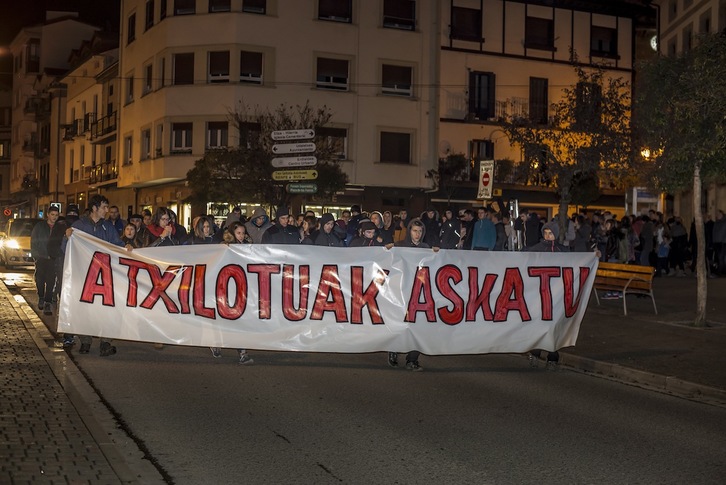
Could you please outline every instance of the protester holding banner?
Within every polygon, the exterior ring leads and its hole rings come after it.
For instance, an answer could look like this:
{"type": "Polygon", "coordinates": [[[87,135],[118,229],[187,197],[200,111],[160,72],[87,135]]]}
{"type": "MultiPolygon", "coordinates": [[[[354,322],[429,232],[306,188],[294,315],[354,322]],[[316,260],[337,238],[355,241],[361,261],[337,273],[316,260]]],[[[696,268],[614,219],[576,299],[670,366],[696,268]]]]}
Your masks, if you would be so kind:
{"type": "Polygon", "coordinates": [[[173,224],[169,209],[163,207],[159,207],[154,214],[151,222],[146,229],[146,238],[144,242],[144,247],[170,246],[174,246],[180,243],[173,224]]]}
{"type": "Polygon", "coordinates": [[[135,248],[143,247],[143,242],[138,238],[137,228],[135,224],[129,221],[125,226],[123,230],[121,238],[124,243],[130,245],[135,248]]]}
{"type": "Polygon", "coordinates": [[[282,207],[277,210],[277,216],[276,223],[267,229],[262,236],[262,244],[300,244],[300,234],[298,228],[290,223],[291,217],[287,207],[282,207]]]}
{"type": "MultiPolygon", "coordinates": [[[[210,216],[199,216],[194,219],[193,226],[193,230],[184,243],[185,245],[196,244],[207,244],[216,243],[213,230],[214,222],[210,216]]],[[[220,241],[221,239],[221,233],[220,235],[220,241]]]]}
{"type": "MultiPolygon", "coordinates": [[[[397,242],[394,244],[385,246],[389,249],[394,246],[397,247],[414,248],[431,249],[431,246],[424,242],[426,228],[424,224],[419,218],[411,220],[407,228],[407,235],[405,240],[397,242]]],[[[424,371],[418,361],[420,355],[419,351],[414,350],[407,353],[405,369],[415,372],[424,371]]],[[[397,352],[388,352],[388,362],[391,367],[398,367],[398,356],[397,352]]],[[[435,252],[439,250],[438,246],[433,248],[435,252]]]]}
{"type": "Polygon", "coordinates": [[[314,241],[314,245],[330,247],[344,247],[343,240],[345,237],[345,231],[335,224],[335,220],[333,215],[329,213],[326,213],[321,216],[320,223],[321,227],[314,241]]]}
{"type": "Polygon", "coordinates": [[[377,240],[377,228],[374,223],[367,219],[363,219],[358,223],[359,231],[359,235],[353,238],[348,245],[350,247],[360,247],[383,246],[383,244],[377,240]]]}
{"type": "MultiPolygon", "coordinates": [[[[72,225],[72,227],[66,230],[66,237],[70,238],[75,230],[82,231],[111,244],[124,248],[124,244],[114,226],[105,218],[109,208],[109,202],[107,198],[100,194],[94,194],[89,201],[89,208],[90,212],[88,216],[83,216],[72,225]]],[[[111,340],[102,337],[100,347],[100,356],[104,357],[116,354],[117,350],[115,346],[111,345],[111,340]]],[[[81,346],[79,352],[83,354],[90,352],[90,346],[92,341],[92,337],[87,335],[80,335],[81,346]]],[[[125,247],[129,252],[134,248],[130,245],[126,244],[125,247]]],[[[64,239],[64,249],[68,239],[64,239]]]]}

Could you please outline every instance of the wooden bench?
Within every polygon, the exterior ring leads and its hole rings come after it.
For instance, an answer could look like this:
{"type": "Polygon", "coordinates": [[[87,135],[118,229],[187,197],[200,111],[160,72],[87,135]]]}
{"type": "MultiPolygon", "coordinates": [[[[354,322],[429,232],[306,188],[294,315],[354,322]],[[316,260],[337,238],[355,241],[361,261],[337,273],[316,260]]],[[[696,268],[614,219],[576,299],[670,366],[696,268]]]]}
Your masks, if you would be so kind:
{"type": "Polygon", "coordinates": [[[652,289],[652,284],[655,272],[654,268],[647,266],[600,262],[595,277],[594,287],[597,304],[600,305],[600,303],[597,290],[615,291],[622,292],[623,300],[624,315],[627,316],[627,311],[626,298],[627,294],[646,295],[650,297],[653,303],[655,313],[657,316],[657,309],[652,289]]]}

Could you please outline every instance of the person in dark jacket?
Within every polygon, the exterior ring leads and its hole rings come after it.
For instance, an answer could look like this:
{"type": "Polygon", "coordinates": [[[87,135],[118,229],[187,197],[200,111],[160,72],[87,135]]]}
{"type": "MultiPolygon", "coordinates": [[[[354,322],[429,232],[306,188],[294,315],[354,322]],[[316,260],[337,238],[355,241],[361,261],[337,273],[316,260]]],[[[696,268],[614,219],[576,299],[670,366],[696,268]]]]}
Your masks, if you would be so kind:
{"type": "Polygon", "coordinates": [[[289,211],[286,207],[278,208],[276,224],[266,230],[262,237],[262,244],[300,244],[300,234],[298,228],[290,224],[290,216],[289,211]]]}
{"type": "Polygon", "coordinates": [[[262,243],[262,238],[267,230],[272,227],[266,212],[262,207],[256,207],[249,219],[245,224],[247,231],[253,242],[253,243],[258,244],[262,243]]]}
{"type": "MultiPolygon", "coordinates": [[[[109,221],[105,219],[109,207],[108,200],[104,195],[96,194],[89,199],[89,215],[80,217],[71,227],[66,230],[66,237],[62,245],[64,252],[68,240],[76,230],[84,232],[109,243],[117,246],[124,247],[124,244],[120,238],[116,230],[109,221]]],[[[111,343],[109,339],[101,338],[100,351],[100,356],[104,357],[116,354],[117,350],[111,343]]],[[[79,353],[89,353],[91,344],[92,336],[80,336],[81,343],[79,353]]],[[[129,245],[125,245],[126,249],[130,251],[134,248],[129,245]]]]}
{"type": "MultiPolygon", "coordinates": [[[[559,225],[556,220],[543,225],[542,232],[543,240],[532,246],[527,247],[522,251],[537,252],[570,252],[569,247],[565,246],[558,242],[559,230],[559,225]]],[[[553,352],[548,352],[547,359],[547,368],[555,371],[559,358],[559,353],[555,351],[553,352]]],[[[530,365],[536,367],[542,352],[540,349],[534,349],[529,352],[530,365]]]]}
{"type": "Polygon", "coordinates": [[[346,234],[345,245],[349,246],[353,239],[358,235],[359,231],[359,225],[363,218],[361,211],[361,206],[357,205],[352,205],[350,211],[351,215],[350,219],[346,222],[346,234]]]}
{"type": "Polygon", "coordinates": [[[214,236],[214,229],[213,231],[214,222],[211,217],[204,215],[195,218],[193,222],[193,229],[184,242],[184,245],[211,244],[219,242],[214,236]]]}
{"type": "MultiPolygon", "coordinates": [[[[58,300],[62,286],[63,269],[64,263],[65,247],[64,242],[66,235],[66,230],[74,224],[79,218],[79,207],[75,204],[69,204],[67,208],[65,218],[60,218],[53,227],[48,242],[48,252],[49,256],[53,261],[56,280],[56,301],[58,300]]],[[[74,345],[74,335],[65,333],[64,337],[63,346],[67,348],[74,345]]]]}
{"type": "Polygon", "coordinates": [[[393,217],[391,211],[384,211],[383,214],[383,226],[379,230],[379,236],[382,240],[384,245],[394,242],[395,228],[393,217]]]}
{"type": "Polygon", "coordinates": [[[360,221],[358,225],[360,234],[350,241],[349,247],[362,247],[383,246],[376,238],[377,227],[369,220],[365,219],[360,221]]]}
{"type": "Polygon", "coordinates": [[[442,223],[439,238],[439,247],[443,249],[456,249],[458,246],[461,239],[461,221],[454,216],[454,212],[450,209],[445,211],[446,220],[442,223]]]}
{"type": "Polygon", "coordinates": [[[59,217],[59,211],[57,206],[51,205],[47,211],[46,220],[38,223],[34,226],[31,235],[31,254],[35,262],[35,271],[34,276],[38,297],[38,308],[42,309],[45,315],[52,315],[52,305],[55,295],[56,277],[54,263],[48,252],[48,244],[51,232],[59,217]]]}
{"type": "Polygon", "coordinates": [[[491,220],[494,224],[496,237],[494,246],[491,250],[498,251],[505,251],[507,248],[507,236],[504,224],[500,213],[491,213],[491,220]]]}
{"type": "Polygon", "coordinates": [[[130,245],[134,248],[138,248],[143,247],[143,243],[138,237],[137,228],[135,224],[128,222],[124,228],[121,236],[121,240],[126,244],[130,245]]]}
{"type": "MultiPolygon", "coordinates": [[[[587,223],[587,219],[581,214],[576,216],[575,221],[575,236],[574,243],[572,247],[575,252],[587,252],[591,250],[590,246],[590,242],[592,231],[592,227],[587,223]]],[[[652,230],[651,232],[651,240],[652,238],[652,230]]],[[[652,248],[652,241],[651,246],[652,248]]]]}
{"type": "Polygon", "coordinates": [[[425,236],[424,242],[430,246],[438,246],[440,243],[439,234],[440,236],[441,224],[438,213],[432,208],[428,208],[425,212],[421,214],[421,221],[425,227],[425,236]]]}
{"type": "MultiPolygon", "coordinates": [[[[407,236],[403,241],[399,241],[394,244],[395,247],[410,248],[433,249],[433,251],[439,251],[438,247],[431,247],[424,241],[426,229],[424,223],[419,219],[412,219],[407,228],[407,236]]],[[[420,355],[419,351],[414,350],[407,353],[405,369],[417,372],[423,370],[418,361],[420,355]]],[[[388,352],[388,364],[392,367],[398,367],[398,352],[388,352]]],[[[390,249],[391,245],[385,246],[390,249]]]]}
{"type": "Polygon", "coordinates": [[[346,237],[342,230],[337,226],[333,215],[329,213],[322,214],[320,221],[320,229],[314,241],[314,245],[318,246],[337,247],[344,247],[343,241],[341,237],[346,237]]]}
{"type": "Polygon", "coordinates": [[[169,210],[165,207],[159,207],[154,214],[150,223],[146,228],[143,244],[144,247],[171,246],[178,245],[180,242],[176,233],[175,227],[172,222],[172,218],[169,210]]]}

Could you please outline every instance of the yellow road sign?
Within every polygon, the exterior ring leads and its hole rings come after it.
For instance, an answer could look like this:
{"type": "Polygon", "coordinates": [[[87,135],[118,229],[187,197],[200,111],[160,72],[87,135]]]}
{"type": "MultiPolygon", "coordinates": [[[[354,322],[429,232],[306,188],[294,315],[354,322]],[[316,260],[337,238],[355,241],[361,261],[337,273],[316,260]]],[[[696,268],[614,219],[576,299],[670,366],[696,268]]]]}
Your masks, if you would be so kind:
{"type": "Polygon", "coordinates": [[[278,181],[310,180],[315,180],[318,176],[317,170],[280,170],[272,172],[272,176],[273,180],[278,181]]]}

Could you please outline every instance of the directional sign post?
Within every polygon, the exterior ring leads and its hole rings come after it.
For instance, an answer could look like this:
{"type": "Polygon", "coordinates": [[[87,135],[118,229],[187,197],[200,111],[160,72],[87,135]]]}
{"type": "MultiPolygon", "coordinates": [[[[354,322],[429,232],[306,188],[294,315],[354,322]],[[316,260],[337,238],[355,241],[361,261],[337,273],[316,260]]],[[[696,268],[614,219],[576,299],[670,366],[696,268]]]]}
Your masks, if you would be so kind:
{"type": "Polygon", "coordinates": [[[298,130],[287,130],[273,131],[271,134],[272,139],[275,141],[304,140],[311,139],[315,137],[315,131],[312,129],[300,129],[298,130]]]}
{"type": "Polygon", "coordinates": [[[308,180],[315,180],[318,176],[318,172],[315,170],[279,170],[272,173],[273,180],[278,181],[285,181],[308,180]]]}
{"type": "Polygon", "coordinates": [[[293,194],[313,194],[317,193],[318,188],[316,183],[291,183],[286,185],[286,192],[293,194]]]}
{"type": "Polygon", "coordinates": [[[480,161],[480,172],[478,192],[477,199],[492,199],[492,192],[494,169],[494,161],[492,160],[480,161]]]}
{"type": "Polygon", "coordinates": [[[317,163],[317,158],[314,156],[300,156],[296,157],[289,157],[273,158],[271,162],[273,167],[278,168],[287,168],[302,167],[315,166],[317,163]]]}
{"type": "Polygon", "coordinates": [[[304,153],[314,152],[316,148],[315,143],[311,142],[305,143],[276,144],[272,146],[272,151],[274,155],[281,154],[304,153]]]}

